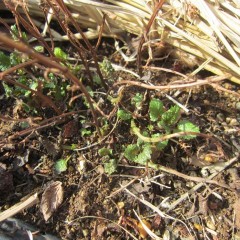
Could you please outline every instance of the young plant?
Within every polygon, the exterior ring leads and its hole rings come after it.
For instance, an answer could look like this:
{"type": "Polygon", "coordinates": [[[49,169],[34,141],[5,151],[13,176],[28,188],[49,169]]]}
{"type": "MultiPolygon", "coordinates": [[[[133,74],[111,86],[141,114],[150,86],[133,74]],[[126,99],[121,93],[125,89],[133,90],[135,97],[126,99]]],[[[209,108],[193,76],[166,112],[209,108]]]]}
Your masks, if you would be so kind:
{"type": "Polygon", "coordinates": [[[117,161],[116,159],[112,157],[112,149],[104,148],[100,148],[102,149],[99,149],[98,153],[104,163],[104,170],[106,174],[110,175],[116,171],[117,167],[117,161]]]}
{"type": "MultiPolygon", "coordinates": [[[[138,137],[137,143],[128,145],[125,149],[124,155],[128,160],[144,165],[149,161],[156,157],[168,144],[169,140],[172,136],[177,136],[187,140],[193,139],[197,135],[192,135],[187,133],[190,132],[199,133],[199,128],[188,120],[180,120],[181,116],[180,107],[176,105],[172,106],[168,109],[164,108],[163,102],[158,99],[154,98],[149,102],[149,115],[150,123],[141,134],[140,129],[136,126],[135,121],[131,118],[131,132],[138,137]],[[176,134],[179,132],[183,133],[186,132],[186,134],[176,134]]],[[[124,120],[129,120],[129,118],[121,118],[124,120]]]]}
{"type": "Polygon", "coordinates": [[[54,168],[57,174],[59,174],[66,171],[67,169],[67,164],[71,157],[70,155],[69,157],[62,159],[60,159],[55,163],[54,168]]]}

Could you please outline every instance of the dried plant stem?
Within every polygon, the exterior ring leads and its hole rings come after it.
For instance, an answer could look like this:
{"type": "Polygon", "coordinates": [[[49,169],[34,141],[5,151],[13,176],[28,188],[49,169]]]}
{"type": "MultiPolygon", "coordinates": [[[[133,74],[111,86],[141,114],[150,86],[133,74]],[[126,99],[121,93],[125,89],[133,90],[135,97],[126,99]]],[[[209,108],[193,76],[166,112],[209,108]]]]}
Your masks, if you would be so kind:
{"type": "Polygon", "coordinates": [[[145,30],[140,39],[140,42],[138,47],[137,56],[137,64],[140,75],[142,74],[141,63],[141,55],[142,47],[147,36],[147,34],[148,34],[156,16],[157,15],[165,0],[160,0],[159,2],[154,9],[154,10],[150,19],[148,22],[148,23],[145,30]]]}
{"type": "Polygon", "coordinates": [[[16,204],[10,208],[5,211],[0,213],[0,222],[3,221],[8,218],[15,215],[21,211],[25,210],[23,209],[29,208],[38,203],[39,199],[38,200],[38,195],[36,192],[35,194],[29,197],[25,200],[21,202],[16,204]]]}
{"type": "MultiPolygon", "coordinates": [[[[212,179],[218,175],[221,172],[230,166],[238,160],[239,156],[239,153],[238,155],[234,157],[227,162],[226,162],[225,166],[224,166],[218,171],[217,171],[208,177],[208,179],[205,179],[195,186],[192,189],[185,193],[178,199],[169,206],[168,211],[168,212],[172,210],[179,204],[183,201],[191,194],[196,192],[196,191],[207,183],[211,183],[212,179]]],[[[231,190],[231,189],[228,185],[227,189],[231,190]]],[[[176,173],[171,172],[174,174],[176,173]]],[[[187,177],[189,177],[188,175],[187,177]]],[[[222,187],[224,187],[223,185],[222,187]]]]}
{"type": "MultiPolygon", "coordinates": [[[[106,91],[107,89],[108,91],[108,87],[103,77],[99,67],[98,62],[97,55],[95,50],[92,46],[88,39],[83,32],[79,25],[73,17],[71,13],[62,0],[55,0],[56,3],[55,3],[62,11],[64,15],[66,15],[67,18],[66,21],[62,24],[63,30],[64,28],[68,35],[69,33],[71,31],[67,28],[69,27],[64,26],[67,22],[71,22],[71,24],[73,24],[76,30],[80,33],[81,37],[85,43],[93,58],[96,69],[102,84],[106,91]]],[[[89,70],[89,67],[84,58],[82,55],[81,51],[77,51],[79,52],[85,67],[87,71],[90,78],[92,79],[92,76],[89,70]]],[[[79,48],[81,45],[78,40],[73,34],[70,34],[69,36],[72,38],[73,42],[76,42],[78,46],[77,48],[79,48]]],[[[52,2],[48,0],[48,4],[50,4],[53,9],[54,10],[55,10],[54,6],[50,3],[52,2]]],[[[60,18],[58,21],[61,22],[60,18]]],[[[57,13],[57,11],[54,12],[57,13]]]]}
{"type": "Polygon", "coordinates": [[[212,136],[206,134],[194,132],[179,132],[165,135],[158,137],[147,137],[143,136],[140,132],[140,129],[136,127],[136,126],[133,120],[131,122],[131,128],[134,134],[138,136],[138,138],[139,138],[145,142],[154,143],[162,142],[170,139],[173,138],[184,136],[191,136],[189,135],[199,136],[207,138],[212,138],[212,136]]]}
{"type": "Polygon", "coordinates": [[[178,89],[194,87],[205,85],[211,85],[211,83],[213,83],[221,81],[227,79],[232,75],[229,74],[228,74],[221,76],[209,77],[205,79],[192,80],[192,81],[186,83],[180,84],[171,84],[163,86],[159,86],[149,85],[148,84],[137,81],[125,80],[120,81],[115,83],[114,86],[119,85],[125,84],[129,86],[136,86],[144,88],[151,90],[163,90],[178,89]]]}
{"type": "MultiPolygon", "coordinates": [[[[57,20],[62,28],[61,23],[74,26],[78,33],[69,33],[70,29],[68,27],[64,35],[52,30],[52,40],[63,41],[77,39],[83,39],[96,64],[95,49],[88,45],[88,40],[96,38],[103,36],[112,37],[124,40],[123,34],[127,32],[140,36],[140,43],[138,46],[138,55],[137,64],[141,72],[141,52],[144,41],[149,37],[155,40],[168,44],[179,51],[187,53],[196,58],[197,62],[194,67],[199,65],[217,75],[221,75],[227,73],[231,73],[231,81],[240,84],[240,64],[239,51],[240,41],[239,20],[240,14],[237,1],[190,0],[186,1],[180,0],[161,0],[157,1],[141,0],[118,0],[120,1],[108,0],[99,1],[91,0],[64,0],[20,1],[17,6],[14,0],[4,0],[0,5],[12,11],[18,22],[22,24],[27,31],[34,32],[34,37],[44,44],[43,37],[39,34],[38,29],[35,27],[34,18],[43,17],[49,26],[49,21],[46,17],[47,13],[57,9],[52,16],[53,21],[57,20]],[[213,60],[207,64],[201,65],[211,58],[213,60]],[[26,18],[20,16],[23,12],[26,18]],[[80,26],[86,30],[82,31],[79,26],[80,26]],[[55,14],[59,12],[58,16],[55,14]],[[28,16],[31,15],[32,19],[28,16]]],[[[187,64],[194,65],[189,60],[187,64]]]]}
{"type": "MultiPolygon", "coordinates": [[[[62,115],[55,116],[51,118],[47,119],[44,120],[37,124],[32,124],[33,126],[23,130],[19,132],[17,132],[1,141],[0,142],[0,147],[1,147],[5,144],[7,144],[9,140],[13,140],[27,135],[29,134],[31,135],[32,133],[40,131],[49,127],[51,127],[54,125],[60,124],[64,122],[66,117],[71,116],[75,114],[77,114],[86,110],[78,110],[80,111],[76,111],[60,114],[62,115]]],[[[30,119],[20,119],[16,120],[7,118],[8,117],[2,116],[0,114],[0,119],[4,121],[12,121],[25,122],[29,122],[32,120],[30,119]]]]}

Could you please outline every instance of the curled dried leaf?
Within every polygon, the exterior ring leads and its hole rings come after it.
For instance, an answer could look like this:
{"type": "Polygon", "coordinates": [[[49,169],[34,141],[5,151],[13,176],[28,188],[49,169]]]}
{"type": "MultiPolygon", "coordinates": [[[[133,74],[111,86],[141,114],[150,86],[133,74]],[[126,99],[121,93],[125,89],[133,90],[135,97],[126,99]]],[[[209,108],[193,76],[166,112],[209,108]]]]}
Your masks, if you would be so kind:
{"type": "Polygon", "coordinates": [[[62,202],[63,200],[63,191],[62,184],[60,181],[56,181],[49,184],[44,191],[42,195],[42,197],[40,205],[40,210],[42,213],[45,221],[47,221],[52,215],[55,210],[56,212],[56,210],[62,202]]]}

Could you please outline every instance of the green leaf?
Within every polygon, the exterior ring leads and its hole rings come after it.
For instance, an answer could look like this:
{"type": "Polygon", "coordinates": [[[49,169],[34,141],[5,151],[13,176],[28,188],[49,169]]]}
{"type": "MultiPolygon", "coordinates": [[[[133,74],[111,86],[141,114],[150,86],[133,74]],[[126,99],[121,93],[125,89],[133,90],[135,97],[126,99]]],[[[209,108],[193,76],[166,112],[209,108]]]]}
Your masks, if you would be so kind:
{"type": "Polygon", "coordinates": [[[99,63],[100,69],[105,76],[107,77],[111,76],[111,74],[115,71],[112,65],[111,61],[108,61],[110,60],[106,57],[105,57],[102,63],[99,63]]]}
{"type": "Polygon", "coordinates": [[[150,101],[149,108],[150,120],[152,121],[156,121],[160,118],[164,111],[163,107],[163,103],[158,99],[154,98],[150,101]]]}
{"type": "Polygon", "coordinates": [[[102,148],[98,150],[98,154],[102,157],[105,156],[113,154],[112,153],[112,149],[104,148],[102,148]]]}
{"type": "Polygon", "coordinates": [[[137,93],[136,94],[131,100],[131,102],[134,106],[135,105],[136,108],[139,109],[141,108],[141,104],[143,100],[143,94],[137,93]]]}
{"type": "Polygon", "coordinates": [[[54,50],[54,55],[58,58],[63,59],[61,60],[66,60],[67,59],[67,55],[61,48],[57,47],[55,47],[54,50]]]}
{"type": "Polygon", "coordinates": [[[133,159],[137,156],[135,155],[138,155],[140,151],[140,147],[136,144],[132,144],[128,145],[124,152],[124,155],[128,160],[133,161],[135,160],[133,159]]]}
{"type": "Polygon", "coordinates": [[[119,118],[122,120],[130,120],[132,117],[132,115],[124,110],[120,109],[118,109],[117,116],[119,118]]]}
{"type": "Polygon", "coordinates": [[[27,104],[26,103],[22,103],[22,106],[23,108],[26,113],[30,113],[32,111],[32,107],[31,107],[27,104]]]}
{"type": "Polygon", "coordinates": [[[19,53],[15,52],[12,52],[10,55],[10,60],[11,66],[16,66],[16,65],[21,63],[22,61],[22,60],[19,53]]]}
{"type": "MultiPolygon", "coordinates": [[[[12,37],[14,40],[18,40],[18,39],[20,35],[16,24],[15,24],[11,26],[11,31],[12,29],[11,33],[12,37]]],[[[26,32],[21,32],[21,36],[24,41],[27,41],[27,36],[26,32]]]]}
{"type": "MultiPolygon", "coordinates": [[[[155,146],[157,150],[162,151],[168,144],[168,140],[166,140],[164,141],[155,143],[155,146]]],[[[163,136],[163,134],[155,133],[157,134],[154,134],[150,137],[154,138],[163,136]]]]}
{"type": "Polygon", "coordinates": [[[164,127],[168,127],[167,128],[175,124],[176,124],[179,119],[180,115],[180,107],[176,105],[174,106],[173,106],[168,110],[162,114],[162,116],[161,120],[159,124],[164,127]]]}
{"type": "Polygon", "coordinates": [[[10,59],[11,58],[6,55],[1,51],[0,52],[0,71],[4,71],[9,68],[10,68],[11,64],[10,59]]]}
{"type": "Polygon", "coordinates": [[[35,82],[30,83],[29,87],[34,90],[37,90],[38,84],[38,82],[37,82],[33,81],[35,82]]]}
{"type": "Polygon", "coordinates": [[[19,123],[20,128],[22,129],[26,129],[30,127],[29,123],[27,122],[23,122],[19,123]]]}
{"type": "Polygon", "coordinates": [[[8,98],[8,97],[12,96],[13,92],[13,89],[3,82],[3,85],[6,97],[8,98]]]}
{"type": "Polygon", "coordinates": [[[80,130],[81,134],[82,137],[91,135],[92,133],[93,132],[89,129],[83,128],[80,130]]]}
{"type": "Polygon", "coordinates": [[[79,146],[76,144],[71,144],[70,149],[70,150],[74,150],[79,146]]]}
{"type": "Polygon", "coordinates": [[[60,159],[55,163],[54,167],[56,172],[59,174],[67,170],[67,163],[71,156],[67,157],[69,158],[64,159],[60,159]]]}
{"type": "Polygon", "coordinates": [[[104,169],[105,173],[108,173],[106,174],[110,175],[116,171],[117,167],[117,161],[114,159],[110,159],[109,162],[104,163],[104,169]]]}
{"type": "Polygon", "coordinates": [[[93,82],[97,84],[97,85],[101,85],[102,84],[101,79],[98,75],[94,75],[93,78],[93,82]]]}
{"type": "MultiPolygon", "coordinates": [[[[188,132],[193,132],[200,133],[199,127],[192,123],[192,122],[185,120],[183,120],[179,122],[177,128],[179,131],[188,132]]],[[[187,136],[183,136],[183,138],[187,140],[191,139],[196,138],[196,135],[189,135],[187,136]]]]}
{"type": "Polygon", "coordinates": [[[55,163],[54,167],[57,173],[59,174],[67,170],[67,163],[66,159],[61,159],[59,160],[55,163]]]}
{"type": "Polygon", "coordinates": [[[17,26],[16,25],[15,23],[14,25],[13,25],[9,28],[11,28],[11,34],[13,39],[16,40],[17,40],[18,35],[19,35],[17,26]]]}
{"type": "Polygon", "coordinates": [[[42,53],[44,52],[44,47],[40,45],[36,46],[34,48],[37,52],[42,53]]]}
{"type": "Polygon", "coordinates": [[[128,160],[129,160],[142,165],[146,165],[147,161],[151,159],[152,150],[151,149],[151,144],[145,144],[140,147],[136,144],[129,144],[125,150],[124,155],[128,160]]]}
{"type": "Polygon", "coordinates": [[[137,154],[137,158],[136,156],[133,161],[137,163],[142,165],[146,165],[147,161],[151,159],[152,149],[151,151],[151,146],[150,144],[146,144],[144,145],[143,146],[143,150],[138,156],[137,154]]]}

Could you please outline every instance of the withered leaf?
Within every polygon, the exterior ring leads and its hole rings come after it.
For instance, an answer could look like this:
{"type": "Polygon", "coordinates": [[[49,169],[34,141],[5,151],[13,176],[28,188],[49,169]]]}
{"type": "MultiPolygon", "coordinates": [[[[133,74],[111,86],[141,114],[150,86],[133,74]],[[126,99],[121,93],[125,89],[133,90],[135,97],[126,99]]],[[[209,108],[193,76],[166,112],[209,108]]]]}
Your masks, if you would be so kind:
{"type": "Polygon", "coordinates": [[[42,197],[40,205],[40,210],[42,213],[45,220],[46,221],[51,217],[54,211],[56,211],[56,210],[62,202],[63,200],[63,191],[62,184],[60,181],[56,181],[49,184],[44,191],[42,195],[42,197]]]}

